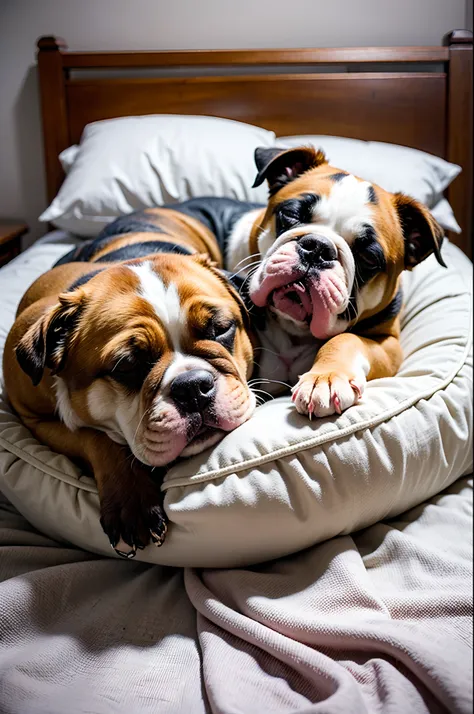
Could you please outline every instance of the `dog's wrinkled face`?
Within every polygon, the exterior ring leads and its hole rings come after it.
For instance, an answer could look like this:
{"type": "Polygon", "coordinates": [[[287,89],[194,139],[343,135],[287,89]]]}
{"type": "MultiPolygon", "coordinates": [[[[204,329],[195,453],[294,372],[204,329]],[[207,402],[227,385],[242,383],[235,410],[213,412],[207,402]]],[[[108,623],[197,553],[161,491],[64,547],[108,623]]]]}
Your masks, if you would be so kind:
{"type": "Polygon", "coordinates": [[[104,269],[84,284],[61,295],[59,304],[27,332],[17,349],[18,360],[36,384],[40,381],[44,365],[55,375],[59,415],[70,429],[88,425],[104,431],[116,442],[126,444],[140,461],[151,466],[163,466],[182,456],[197,454],[248,419],[254,411],[255,399],[247,385],[252,363],[252,348],[245,327],[245,311],[233,289],[206,258],[161,254],[158,259],[133,261],[104,269]]]}
{"type": "Polygon", "coordinates": [[[302,147],[293,150],[257,149],[255,159],[259,171],[255,186],[267,179],[270,191],[269,203],[262,220],[252,231],[250,253],[260,253],[261,262],[249,281],[249,297],[259,307],[267,307],[277,315],[285,330],[296,335],[310,332],[316,339],[325,340],[343,332],[361,318],[369,317],[388,305],[393,298],[399,275],[404,268],[411,268],[434,251],[439,261],[442,231],[424,206],[401,194],[390,194],[379,187],[329,165],[323,153],[309,148],[302,147]]]}

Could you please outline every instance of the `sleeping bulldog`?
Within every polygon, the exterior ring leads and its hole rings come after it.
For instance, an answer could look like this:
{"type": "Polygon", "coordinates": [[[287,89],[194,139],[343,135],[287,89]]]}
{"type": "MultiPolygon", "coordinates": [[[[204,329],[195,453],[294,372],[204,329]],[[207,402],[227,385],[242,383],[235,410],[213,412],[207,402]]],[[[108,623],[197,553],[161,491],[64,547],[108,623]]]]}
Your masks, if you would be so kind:
{"type": "Polygon", "coordinates": [[[59,452],[85,464],[94,474],[99,491],[102,527],[118,554],[131,558],[151,541],[160,546],[167,530],[158,490],[150,476],[180,457],[197,454],[246,421],[253,412],[256,399],[246,383],[252,368],[253,352],[248,332],[246,310],[235,289],[215,264],[221,260],[218,242],[209,227],[184,210],[155,209],[128,216],[109,226],[97,240],[89,241],[63,258],[55,268],[40,277],[23,296],[4,351],[5,386],[12,406],[37,439],[59,452]]]}
{"type": "Polygon", "coordinates": [[[267,316],[261,331],[260,374],[269,379],[266,389],[275,392],[283,381],[292,386],[292,398],[299,413],[319,417],[340,413],[358,401],[368,380],[395,375],[402,361],[399,314],[402,306],[400,277],[403,270],[410,270],[432,253],[444,265],[440,252],[443,232],[425,206],[402,194],[393,194],[330,165],[322,152],[305,147],[291,149],[261,148],[256,150],[255,157],[258,172],[254,186],[268,180],[269,200],[265,208],[243,211],[228,240],[227,267],[245,277],[246,291],[251,302],[267,316]]]}

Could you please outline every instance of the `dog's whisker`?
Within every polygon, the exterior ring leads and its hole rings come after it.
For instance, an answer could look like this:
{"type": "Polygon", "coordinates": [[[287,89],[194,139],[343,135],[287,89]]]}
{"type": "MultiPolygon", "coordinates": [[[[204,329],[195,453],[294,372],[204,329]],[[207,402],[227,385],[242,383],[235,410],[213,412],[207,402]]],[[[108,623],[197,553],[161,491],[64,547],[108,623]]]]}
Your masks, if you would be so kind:
{"type": "Polygon", "coordinates": [[[280,384],[288,388],[289,389],[291,389],[291,385],[283,381],[270,379],[268,378],[260,378],[262,379],[254,378],[256,379],[249,381],[249,387],[251,384],[252,388],[256,383],[263,383],[280,384]]]}
{"type": "Polygon", "coordinates": [[[133,438],[133,444],[136,444],[136,440],[137,434],[139,430],[141,424],[143,420],[149,413],[151,409],[150,407],[149,409],[145,410],[142,416],[139,421],[138,425],[135,431],[133,438]]]}
{"type": "Polygon", "coordinates": [[[274,399],[274,396],[264,390],[260,389],[257,389],[252,387],[251,390],[254,393],[258,392],[267,395],[270,399],[274,399]]]}
{"type": "Polygon", "coordinates": [[[254,269],[249,272],[249,273],[245,278],[240,288],[239,289],[239,294],[242,298],[242,291],[244,288],[246,284],[253,276],[257,270],[260,264],[260,262],[254,269]]]}
{"type": "Polygon", "coordinates": [[[242,272],[246,270],[248,270],[257,265],[260,265],[260,261],[256,261],[256,262],[251,263],[248,265],[244,266],[230,276],[230,281],[242,272]]]}
{"type": "Polygon", "coordinates": [[[274,351],[264,347],[256,347],[255,346],[254,351],[265,351],[278,357],[280,357],[280,354],[274,351]]]}
{"type": "Polygon", "coordinates": [[[246,261],[255,258],[259,258],[260,256],[259,252],[251,255],[245,257],[237,263],[234,267],[235,270],[237,268],[246,261]]]}

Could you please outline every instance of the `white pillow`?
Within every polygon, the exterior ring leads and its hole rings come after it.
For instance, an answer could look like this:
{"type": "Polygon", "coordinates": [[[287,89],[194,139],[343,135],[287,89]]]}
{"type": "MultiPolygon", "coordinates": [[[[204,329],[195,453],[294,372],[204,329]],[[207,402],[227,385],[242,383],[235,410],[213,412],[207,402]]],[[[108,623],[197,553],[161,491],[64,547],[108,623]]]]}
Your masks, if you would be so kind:
{"type": "Polygon", "coordinates": [[[442,198],[430,209],[433,216],[444,229],[451,231],[459,235],[462,231],[455,217],[451,206],[445,198],[442,198]]]}
{"type": "Polygon", "coordinates": [[[201,116],[152,115],[139,117],[128,117],[97,122],[86,126],[77,153],[72,146],[61,154],[67,174],[58,194],[39,220],[83,236],[96,236],[104,226],[118,216],[149,206],[173,203],[201,195],[213,195],[253,201],[266,201],[266,187],[251,189],[255,176],[254,151],[257,146],[272,146],[275,139],[274,133],[254,126],[230,120],[201,116]]]}
{"type": "Polygon", "coordinates": [[[79,145],[72,145],[66,149],[61,152],[58,157],[62,167],[65,174],[68,174],[73,164],[76,157],[79,152],[79,145]]]}
{"type": "Polygon", "coordinates": [[[303,145],[313,145],[324,150],[331,164],[376,184],[391,192],[403,192],[422,202],[430,208],[442,227],[457,233],[461,232],[450,205],[443,197],[443,192],[461,171],[461,167],[434,155],[407,147],[388,143],[364,141],[340,137],[320,135],[277,137],[276,145],[288,147],[303,145]]]}
{"type": "MultiPolygon", "coordinates": [[[[139,560],[176,566],[217,567],[241,566],[291,553],[329,538],[357,530],[385,518],[395,516],[429,498],[472,469],[472,263],[449,242],[442,249],[448,268],[442,268],[432,256],[404,277],[405,306],[402,317],[402,345],[405,357],[398,376],[369,382],[361,403],[338,416],[311,421],[297,414],[289,398],[281,398],[258,409],[253,419],[225,437],[214,449],[172,467],[165,482],[165,507],[171,524],[164,547],[150,546],[136,555],[139,560]]],[[[100,526],[97,490],[93,480],[84,476],[72,462],[36,441],[12,412],[5,399],[0,402],[0,489],[30,522],[50,536],[106,556],[114,555],[100,526]]],[[[52,264],[52,254],[44,254],[45,246],[34,246],[0,271],[3,292],[9,297],[0,319],[0,328],[7,330],[13,321],[17,302],[31,281],[52,264]]]]}

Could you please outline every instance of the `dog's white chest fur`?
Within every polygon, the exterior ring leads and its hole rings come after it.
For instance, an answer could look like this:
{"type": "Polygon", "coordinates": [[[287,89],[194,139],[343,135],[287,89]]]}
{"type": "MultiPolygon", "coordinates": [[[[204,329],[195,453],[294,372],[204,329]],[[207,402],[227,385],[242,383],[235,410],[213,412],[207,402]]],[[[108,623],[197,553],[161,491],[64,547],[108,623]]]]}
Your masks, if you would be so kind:
{"type": "Polygon", "coordinates": [[[300,375],[308,371],[314,363],[315,357],[320,345],[311,335],[307,338],[301,338],[293,337],[283,330],[277,319],[269,318],[267,322],[265,329],[257,331],[259,343],[255,350],[255,361],[258,366],[256,377],[263,380],[261,388],[273,395],[287,391],[285,384],[291,387],[297,382],[300,375]]]}

